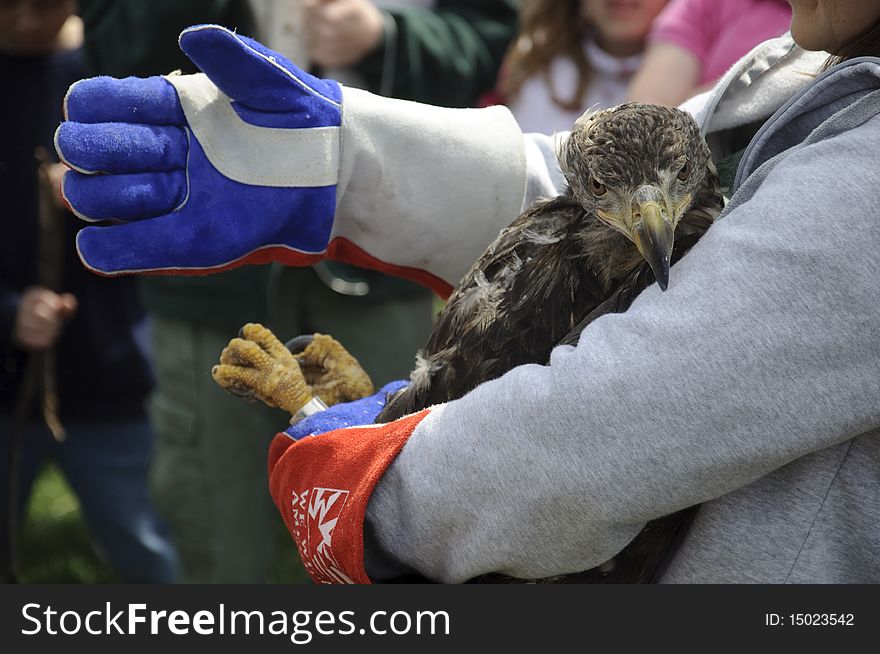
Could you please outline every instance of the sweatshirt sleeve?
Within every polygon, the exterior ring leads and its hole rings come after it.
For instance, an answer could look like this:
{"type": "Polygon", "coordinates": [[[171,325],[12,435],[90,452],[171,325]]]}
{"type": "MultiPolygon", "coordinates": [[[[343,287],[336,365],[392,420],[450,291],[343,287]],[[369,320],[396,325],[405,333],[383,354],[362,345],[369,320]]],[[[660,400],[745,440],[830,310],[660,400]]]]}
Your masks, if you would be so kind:
{"type": "Polygon", "coordinates": [[[876,300],[880,222],[875,217],[880,187],[875,154],[863,144],[876,137],[880,117],[858,128],[796,150],[774,167],[751,198],[729,211],[672,271],[668,292],[647,288],[626,313],[601,318],[585,329],[578,347],[562,346],[554,351],[549,365],[525,365],[453,402],[436,407],[419,425],[376,487],[366,513],[367,571],[374,578],[408,569],[435,580],[459,582],[490,571],[531,578],[589,569],[617,554],[649,520],[725,495],[804,455],[856,437],[880,425],[880,337],[880,304],[876,300]]]}
{"type": "Polygon", "coordinates": [[[472,107],[480,95],[494,86],[502,59],[517,28],[517,3],[512,0],[439,0],[434,8],[410,7],[384,9],[386,25],[383,43],[355,68],[365,77],[370,91],[389,96],[452,107],[472,107]]]}

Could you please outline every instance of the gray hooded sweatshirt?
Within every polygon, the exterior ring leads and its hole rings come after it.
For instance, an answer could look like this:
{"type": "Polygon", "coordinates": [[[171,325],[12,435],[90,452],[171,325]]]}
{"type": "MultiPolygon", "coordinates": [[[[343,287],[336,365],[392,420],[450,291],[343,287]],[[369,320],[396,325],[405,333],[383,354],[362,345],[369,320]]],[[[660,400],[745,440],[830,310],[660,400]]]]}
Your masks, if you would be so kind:
{"type": "MultiPolygon", "coordinates": [[[[662,574],[662,582],[880,582],[880,209],[880,59],[855,59],[816,77],[819,61],[783,38],[758,47],[692,108],[719,157],[732,150],[743,125],[764,122],[740,162],[729,204],[718,222],[672,271],[668,292],[648,287],[626,313],[601,318],[585,329],[578,347],[557,347],[549,365],[524,365],[456,401],[433,408],[381,480],[368,507],[365,535],[368,574],[379,580],[409,569],[437,581],[458,582],[492,571],[530,579],[588,569],[614,557],[650,520],[700,503],[690,530],[662,574]]],[[[527,141],[528,200],[561,184],[549,138],[532,137],[527,141]]]]}

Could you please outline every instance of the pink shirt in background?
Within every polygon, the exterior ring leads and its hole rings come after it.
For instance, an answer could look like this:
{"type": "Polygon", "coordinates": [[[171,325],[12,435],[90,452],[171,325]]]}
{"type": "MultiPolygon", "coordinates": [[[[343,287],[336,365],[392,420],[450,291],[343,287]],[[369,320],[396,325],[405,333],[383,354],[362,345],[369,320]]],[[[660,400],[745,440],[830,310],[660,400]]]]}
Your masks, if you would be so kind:
{"type": "Polygon", "coordinates": [[[784,0],[672,0],[656,19],[649,38],[650,42],[672,42],[695,54],[702,64],[699,85],[716,80],[739,59],[760,42],[780,35],[788,31],[792,14],[790,5],[784,0]]]}

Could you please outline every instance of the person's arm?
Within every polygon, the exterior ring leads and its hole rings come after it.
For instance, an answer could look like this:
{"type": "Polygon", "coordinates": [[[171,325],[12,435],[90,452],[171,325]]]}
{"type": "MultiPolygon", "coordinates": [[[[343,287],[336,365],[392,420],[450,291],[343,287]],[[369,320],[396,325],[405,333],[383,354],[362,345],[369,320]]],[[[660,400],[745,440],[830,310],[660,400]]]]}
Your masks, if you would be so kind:
{"type": "Polygon", "coordinates": [[[630,86],[628,100],[632,101],[671,106],[677,106],[700,91],[698,84],[702,68],[701,62],[693,51],[671,42],[655,42],[648,47],[643,61],[630,86]]]}
{"type": "Polygon", "coordinates": [[[644,59],[630,86],[628,101],[677,106],[703,89],[700,84],[704,63],[714,43],[718,21],[718,3],[714,0],[672,0],[657,17],[652,27],[644,59]]]}
{"type": "Polygon", "coordinates": [[[386,425],[336,431],[292,444],[278,436],[270,454],[270,489],[292,533],[308,539],[303,554],[318,579],[331,580],[337,568],[352,580],[380,579],[412,570],[436,581],[459,582],[490,571],[530,578],[573,572],[598,565],[618,553],[651,519],[724,495],[804,455],[855,437],[880,425],[877,325],[880,321],[875,285],[880,271],[875,254],[880,231],[872,189],[878,185],[875,158],[863,145],[877,136],[879,117],[861,128],[799,149],[773,170],[753,197],[722,218],[673,270],[668,292],[649,287],[626,313],[602,317],[585,329],[578,347],[557,347],[549,365],[525,365],[457,400],[386,425]],[[321,520],[297,522],[297,510],[290,511],[291,495],[335,524],[331,544],[316,537],[321,520]],[[328,488],[339,501],[330,506],[328,488]],[[362,546],[367,539],[366,571],[362,546]]]}
{"type": "Polygon", "coordinates": [[[381,43],[354,68],[364,76],[370,91],[389,96],[446,106],[462,107],[473,106],[480,95],[491,88],[496,80],[501,61],[516,30],[518,1],[510,0],[439,0],[433,8],[409,7],[384,9],[385,28],[381,43]]]}

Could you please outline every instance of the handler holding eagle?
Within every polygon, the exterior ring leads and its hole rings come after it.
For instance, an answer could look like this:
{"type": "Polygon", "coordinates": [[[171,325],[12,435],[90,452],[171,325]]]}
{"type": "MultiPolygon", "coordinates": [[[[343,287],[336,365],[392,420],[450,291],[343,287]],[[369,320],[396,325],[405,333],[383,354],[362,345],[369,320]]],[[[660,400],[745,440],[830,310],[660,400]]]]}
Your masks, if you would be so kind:
{"type": "MultiPolygon", "coordinates": [[[[679,545],[653,575],[653,581],[880,582],[876,547],[880,518],[880,401],[880,307],[876,302],[879,167],[876,153],[863,145],[880,137],[880,61],[869,56],[880,24],[880,10],[871,2],[819,1],[836,10],[815,15],[817,2],[794,2],[794,38],[804,47],[841,55],[842,60],[822,74],[827,53],[805,51],[786,36],[761,45],[726,74],[716,88],[687,107],[708,137],[715,158],[740,157],[729,203],[714,225],[670,272],[667,292],[651,284],[624,313],[603,316],[582,329],[578,344],[555,347],[548,362],[521,365],[456,399],[381,425],[371,425],[396,387],[316,413],[277,436],[270,449],[270,490],[310,572],[317,581],[379,581],[411,574],[452,583],[492,573],[527,579],[574,573],[610,561],[653,519],[701,504],[679,545]]],[[[82,230],[77,245],[85,265],[102,274],[166,272],[203,274],[256,260],[306,264],[328,256],[395,272],[447,293],[512,218],[536,198],[558,196],[563,185],[550,138],[521,134],[505,109],[445,110],[375,97],[309,76],[273,52],[217,26],[185,30],[180,45],[206,74],[137,80],[90,79],[71,87],[56,142],[69,171],[63,189],[75,212],[88,219],[118,219],[125,224],[82,230]]],[[[597,175],[595,192],[618,190],[597,175]]]]}

